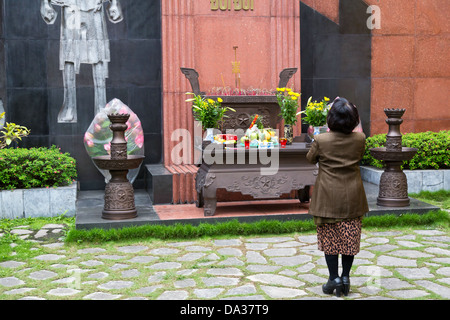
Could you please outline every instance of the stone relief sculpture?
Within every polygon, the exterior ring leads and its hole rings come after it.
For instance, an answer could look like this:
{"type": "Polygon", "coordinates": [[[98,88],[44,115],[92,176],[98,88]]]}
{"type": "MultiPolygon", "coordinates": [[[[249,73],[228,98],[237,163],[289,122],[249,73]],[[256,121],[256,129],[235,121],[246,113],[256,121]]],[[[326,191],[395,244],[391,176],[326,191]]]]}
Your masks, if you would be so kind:
{"type": "Polygon", "coordinates": [[[108,2],[110,3],[106,13],[111,23],[120,23],[123,19],[122,10],[118,0],[41,0],[41,6],[40,10],[42,17],[47,24],[53,25],[58,15],[52,5],[56,5],[61,7],[60,65],[63,74],[64,88],[64,102],[58,116],[58,123],[77,123],[76,90],[76,76],[80,71],[80,64],[92,64],[95,95],[94,111],[96,115],[106,104],[106,79],[108,75],[108,65],[110,58],[109,40],[108,35],[103,3],[108,2]]]}

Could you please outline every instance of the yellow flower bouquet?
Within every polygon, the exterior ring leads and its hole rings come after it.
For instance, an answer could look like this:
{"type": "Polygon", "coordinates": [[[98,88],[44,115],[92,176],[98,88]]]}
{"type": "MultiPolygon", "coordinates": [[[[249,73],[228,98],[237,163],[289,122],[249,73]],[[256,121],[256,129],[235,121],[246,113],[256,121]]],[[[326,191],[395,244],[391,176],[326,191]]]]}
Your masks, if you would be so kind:
{"type": "Polygon", "coordinates": [[[298,99],[301,94],[293,91],[289,88],[277,88],[277,100],[279,105],[281,109],[281,115],[285,122],[285,124],[294,125],[296,124],[297,120],[298,99]]]}
{"type": "Polygon", "coordinates": [[[215,100],[209,98],[207,99],[199,95],[196,95],[193,93],[188,92],[187,95],[193,95],[193,98],[187,99],[186,102],[192,102],[192,107],[193,113],[195,120],[201,122],[204,130],[211,128],[219,128],[219,124],[223,121],[223,118],[228,117],[224,114],[228,111],[232,111],[235,112],[235,110],[229,107],[224,107],[220,104],[224,101],[220,97],[215,100]]]}
{"type": "Polygon", "coordinates": [[[310,97],[307,103],[305,110],[298,113],[296,115],[304,114],[303,122],[310,125],[314,127],[318,127],[326,125],[327,121],[327,117],[330,107],[329,103],[330,99],[325,96],[322,101],[318,102],[316,101],[312,101],[312,97],[310,97]]]}

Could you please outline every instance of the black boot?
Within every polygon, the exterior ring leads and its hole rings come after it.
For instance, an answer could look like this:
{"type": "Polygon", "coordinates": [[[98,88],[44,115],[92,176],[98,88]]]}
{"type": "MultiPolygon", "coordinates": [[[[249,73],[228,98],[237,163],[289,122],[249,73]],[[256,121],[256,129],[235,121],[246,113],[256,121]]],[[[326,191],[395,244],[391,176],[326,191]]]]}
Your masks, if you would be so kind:
{"type": "Polygon", "coordinates": [[[322,289],[325,294],[333,294],[334,290],[336,290],[336,296],[339,297],[340,297],[343,290],[343,285],[342,281],[340,277],[338,277],[333,280],[328,280],[328,282],[322,286],[322,289]]]}
{"type": "Polygon", "coordinates": [[[350,289],[350,280],[348,276],[343,276],[342,278],[343,290],[343,294],[346,296],[348,296],[350,289]]]}

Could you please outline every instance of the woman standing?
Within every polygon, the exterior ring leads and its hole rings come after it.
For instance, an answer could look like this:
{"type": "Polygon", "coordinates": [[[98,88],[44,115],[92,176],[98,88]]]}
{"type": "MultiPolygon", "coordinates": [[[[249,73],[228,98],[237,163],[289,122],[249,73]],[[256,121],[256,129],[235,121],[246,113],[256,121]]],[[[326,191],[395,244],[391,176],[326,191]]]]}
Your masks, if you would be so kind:
{"type": "Polygon", "coordinates": [[[314,187],[309,210],[317,226],[318,238],[318,249],[324,252],[329,272],[328,282],[323,287],[323,293],[332,294],[335,290],[338,297],[343,293],[347,296],[350,289],[350,270],[355,256],[360,250],[361,227],[363,215],[369,211],[365,192],[360,173],[359,163],[365,151],[365,136],[362,132],[352,132],[360,122],[358,111],[354,105],[345,99],[337,97],[328,113],[327,121],[330,131],[316,136],[307,157],[311,163],[319,163],[319,173],[314,187]],[[338,254],[342,255],[342,273],[340,278],[338,272],[338,254]]]}

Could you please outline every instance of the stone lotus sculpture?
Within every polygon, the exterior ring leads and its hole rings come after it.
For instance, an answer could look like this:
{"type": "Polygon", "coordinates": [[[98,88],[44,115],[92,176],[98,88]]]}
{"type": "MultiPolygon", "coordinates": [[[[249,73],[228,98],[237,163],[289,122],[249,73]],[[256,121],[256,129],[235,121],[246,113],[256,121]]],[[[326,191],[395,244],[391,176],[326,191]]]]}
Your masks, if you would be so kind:
{"type": "MultiPolygon", "coordinates": [[[[110,128],[111,122],[107,115],[119,113],[124,114],[129,114],[129,118],[126,122],[127,128],[125,134],[125,138],[127,142],[127,155],[144,156],[145,152],[144,147],[144,134],[141,123],[138,117],[131,109],[118,99],[114,99],[107,104],[105,108],[98,112],[85,134],[84,139],[84,144],[88,155],[92,158],[102,156],[107,156],[111,155],[110,143],[113,137],[113,133],[110,128]]],[[[127,177],[130,182],[133,183],[138,175],[140,167],[139,167],[129,170],[127,177]]],[[[105,182],[108,183],[111,177],[109,170],[101,169],[94,163],[94,164],[105,178],[105,182]]]]}

